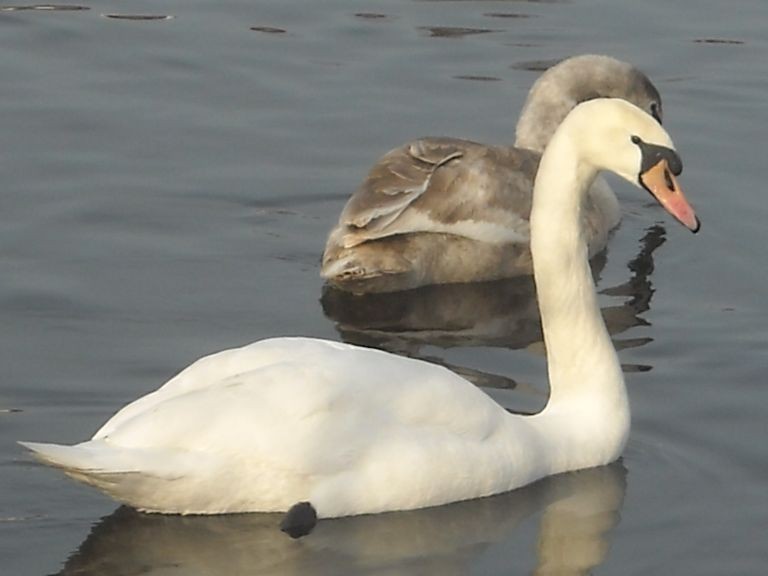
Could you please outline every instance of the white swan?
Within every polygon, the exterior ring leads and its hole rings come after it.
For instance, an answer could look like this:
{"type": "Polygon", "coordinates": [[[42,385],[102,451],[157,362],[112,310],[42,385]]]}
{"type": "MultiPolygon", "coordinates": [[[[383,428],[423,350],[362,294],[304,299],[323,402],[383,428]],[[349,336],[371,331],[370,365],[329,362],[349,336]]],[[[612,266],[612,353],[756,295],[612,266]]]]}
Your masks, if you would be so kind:
{"type": "Polygon", "coordinates": [[[535,274],[547,350],[551,394],[545,409],[532,417],[509,414],[477,387],[445,368],[371,349],[307,338],[270,339],[202,358],[157,390],[124,407],[88,441],[74,446],[24,443],[41,460],[133,507],[153,512],[206,514],[253,511],[290,511],[285,520],[313,525],[316,517],[333,517],[426,507],[508,491],[548,475],[605,464],[619,457],[628,435],[630,413],[621,368],[598,308],[580,216],[585,193],[600,169],[608,169],[649,190],[680,222],[696,232],[699,222],[675,182],[682,165],[666,132],[647,114],[622,100],[600,99],[577,106],[560,126],[543,156],[537,178],[531,224],[535,274]]]}
{"type": "MultiPolygon", "coordinates": [[[[338,222],[329,234],[323,256],[321,276],[337,288],[358,293],[403,290],[423,285],[493,280],[532,273],[529,245],[529,221],[533,183],[540,156],[559,124],[578,103],[601,97],[624,98],[661,120],[661,101],[658,91],[644,74],[629,64],[606,56],[583,55],[565,60],[546,71],[532,86],[518,122],[514,146],[493,146],[455,138],[422,138],[388,152],[371,169],[365,181],[346,203],[338,222]]],[[[587,196],[583,217],[590,257],[601,251],[607,244],[609,233],[620,221],[618,200],[605,181],[598,177],[587,196]]]]}

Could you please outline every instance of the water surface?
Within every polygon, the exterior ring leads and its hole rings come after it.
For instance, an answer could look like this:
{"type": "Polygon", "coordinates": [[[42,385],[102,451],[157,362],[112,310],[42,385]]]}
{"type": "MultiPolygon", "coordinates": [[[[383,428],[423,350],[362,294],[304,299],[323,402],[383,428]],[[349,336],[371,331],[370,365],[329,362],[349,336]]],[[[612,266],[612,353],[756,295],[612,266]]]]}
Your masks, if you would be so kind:
{"type": "Polygon", "coordinates": [[[227,2],[105,0],[34,9],[34,4],[6,4],[0,12],[0,164],[4,184],[0,192],[0,365],[0,559],[8,574],[382,574],[514,574],[545,573],[644,574],[764,574],[768,556],[764,543],[768,512],[765,424],[768,414],[765,364],[768,269],[763,237],[767,213],[763,178],[768,51],[761,0],[650,2],[591,0],[551,1],[227,2]],[[118,407],[155,387],[200,355],[277,334],[299,334],[362,342],[441,362],[467,375],[511,409],[536,410],[547,398],[533,292],[525,282],[431,290],[385,302],[345,301],[323,292],[317,269],[325,235],[370,164],[386,150],[419,135],[447,135],[509,143],[524,96],[541,69],[562,58],[585,52],[606,53],[633,62],[653,77],[665,100],[665,121],[686,163],[682,181],[704,224],[694,238],[629,187],[617,182],[625,215],[599,270],[600,296],[626,371],[633,410],[632,434],[623,461],[611,467],[553,478],[507,495],[435,509],[321,523],[316,532],[297,543],[284,538],[271,515],[206,518],[150,517],[137,514],[30,461],[14,442],[18,439],[75,442],[89,437],[118,407]]]}

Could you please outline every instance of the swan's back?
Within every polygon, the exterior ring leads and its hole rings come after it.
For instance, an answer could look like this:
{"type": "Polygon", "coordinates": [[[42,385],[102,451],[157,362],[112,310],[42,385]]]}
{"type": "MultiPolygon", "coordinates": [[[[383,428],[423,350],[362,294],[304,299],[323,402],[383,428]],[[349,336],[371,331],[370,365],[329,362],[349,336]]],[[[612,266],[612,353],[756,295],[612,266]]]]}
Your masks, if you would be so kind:
{"type": "MultiPolygon", "coordinates": [[[[328,341],[305,338],[274,338],[209,356],[194,363],[155,392],[127,406],[113,417],[93,438],[142,444],[136,440],[150,420],[142,416],[152,414],[151,426],[158,426],[157,433],[168,435],[177,426],[180,433],[194,434],[201,424],[210,425],[197,419],[200,413],[217,409],[236,418],[241,414],[244,421],[251,423],[259,418],[298,422],[323,413],[334,414],[339,420],[350,416],[345,409],[347,404],[364,417],[449,427],[456,433],[484,436],[493,421],[492,414],[501,410],[490,398],[464,379],[443,367],[416,360],[395,356],[381,351],[328,341]],[[169,422],[175,414],[177,423],[169,422]],[[164,413],[168,418],[157,417],[164,413]]],[[[158,435],[148,434],[147,443],[157,443],[158,435]]],[[[219,418],[223,426],[231,428],[231,423],[219,418]]]]}
{"type": "MultiPolygon", "coordinates": [[[[496,405],[464,379],[443,367],[412,359],[397,357],[378,350],[312,338],[273,338],[207,356],[196,361],[154,392],[135,401],[123,408],[94,435],[93,439],[112,437],[117,430],[143,414],[161,409],[162,405],[174,407],[183,402],[203,400],[209,396],[218,399],[221,391],[239,388],[241,392],[252,391],[266,395],[262,401],[273,409],[284,408],[287,414],[299,415],[321,410],[323,406],[332,404],[335,397],[347,396],[358,406],[361,401],[377,411],[383,409],[406,418],[417,417],[460,424],[472,419],[466,411],[467,402],[476,409],[486,404],[496,405]],[[424,400],[442,398],[441,406],[431,406],[424,400]],[[392,399],[400,400],[394,406],[392,399]]],[[[476,415],[482,420],[486,413],[476,415]]]]}
{"type": "Polygon", "coordinates": [[[155,391],[140,398],[126,406],[117,413],[96,432],[92,439],[98,439],[106,437],[122,424],[158,404],[185,393],[200,389],[216,387],[230,378],[263,367],[289,361],[295,358],[311,359],[331,352],[336,344],[332,342],[325,342],[326,346],[318,346],[315,340],[303,338],[273,338],[256,342],[246,346],[221,351],[199,359],[183,370],[155,391]]]}

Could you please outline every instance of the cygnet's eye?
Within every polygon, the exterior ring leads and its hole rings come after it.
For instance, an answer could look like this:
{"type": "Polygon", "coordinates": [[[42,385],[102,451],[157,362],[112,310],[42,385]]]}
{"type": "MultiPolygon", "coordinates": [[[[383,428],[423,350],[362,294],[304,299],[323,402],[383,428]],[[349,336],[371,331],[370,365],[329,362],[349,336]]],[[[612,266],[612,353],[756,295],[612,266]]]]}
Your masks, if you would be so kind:
{"type": "Polygon", "coordinates": [[[653,117],[661,124],[662,122],[659,104],[656,102],[651,102],[650,107],[650,112],[653,117]]]}

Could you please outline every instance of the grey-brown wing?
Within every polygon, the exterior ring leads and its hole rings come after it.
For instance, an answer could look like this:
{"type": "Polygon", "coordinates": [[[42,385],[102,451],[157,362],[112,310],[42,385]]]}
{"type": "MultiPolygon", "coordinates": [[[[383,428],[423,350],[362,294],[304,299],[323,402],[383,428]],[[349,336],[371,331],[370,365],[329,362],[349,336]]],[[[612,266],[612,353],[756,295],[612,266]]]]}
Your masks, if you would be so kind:
{"type": "Polygon", "coordinates": [[[350,232],[361,232],[360,242],[375,237],[385,236],[386,227],[401,215],[403,211],[429,188],[430,181],[437,169],[462,157],[464,153],[464,141],[446,138],[424,138],[409,143],[388,152],[372,167],[363,183],[347,202],[340,216],[339,225],[351,227],[350,232]]]}
{"type": "Polygon", "coordinates": [[[529,151],[483,145],[472,141],[449,138],[422,138],[391,151],[381,158],[371,170],[366,179],[345,206],[333,236],[349,247],[371,240],[397,234],[416,232],[446,232],[493,241],[495,236],[507,230],[512,234],[521,217],[527,222],[533,180],[538,162],[538,154],[529,151]]]}

